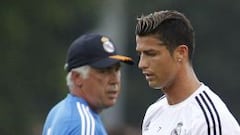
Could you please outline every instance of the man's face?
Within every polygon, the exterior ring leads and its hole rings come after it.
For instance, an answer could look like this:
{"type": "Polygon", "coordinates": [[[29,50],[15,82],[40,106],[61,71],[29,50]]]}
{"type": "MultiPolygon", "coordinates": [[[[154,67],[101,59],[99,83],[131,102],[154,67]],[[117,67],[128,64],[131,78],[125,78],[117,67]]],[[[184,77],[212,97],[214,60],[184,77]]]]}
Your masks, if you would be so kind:
{"type": "Polygon", "coordinates": [[[93,108],[97,110],[99,109],[101,110],[105,108],[113,106],[116,102],[117,99],[119,95],[120,89],[120,65],[119,63],[110,67],[101,69],[91,68],[90,69],[87,79],[83,80],[83,84],[82,89],[84,92],[88,99],[88,101],[93,108]]]}
{"type": "Polygon", "coordinates": [[[142,71],[142,72],[145,76],[146,80],[147,80],[150,87],[158,89],[159,88],[167,87],[173,83],[177,72],[176,63],[176,62],[173,57],[170,53],[169,51],[163,43],[163,42],[153,36],[144,36],[142,37],[136,36],[136,50],[139,54],[140,59],[139,60],[138,66],[142,71]]]}

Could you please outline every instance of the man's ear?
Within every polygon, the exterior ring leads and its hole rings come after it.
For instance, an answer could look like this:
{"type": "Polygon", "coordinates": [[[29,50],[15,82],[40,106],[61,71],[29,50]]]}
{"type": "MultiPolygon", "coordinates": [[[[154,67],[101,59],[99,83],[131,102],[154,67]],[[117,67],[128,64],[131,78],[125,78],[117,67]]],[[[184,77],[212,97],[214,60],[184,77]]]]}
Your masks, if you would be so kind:
{"type": "Polygon", "coordinates": [[[186,61],[188,57],[188,49],[187,45],[180,45],[175,49],[174,53],[175,51],[174,55],[175,53],[174,57],[176,61],[181,62],[182,61],[186,61]]]}
{"type": "Polygon", "coordinates": [[[81,75],[79,75],[81,74],[75,71],[70,71],[72,72],[71,79],[74,84],[78,86],[81,86],[82,85],[82,81],[83,79],[81,75]]]}

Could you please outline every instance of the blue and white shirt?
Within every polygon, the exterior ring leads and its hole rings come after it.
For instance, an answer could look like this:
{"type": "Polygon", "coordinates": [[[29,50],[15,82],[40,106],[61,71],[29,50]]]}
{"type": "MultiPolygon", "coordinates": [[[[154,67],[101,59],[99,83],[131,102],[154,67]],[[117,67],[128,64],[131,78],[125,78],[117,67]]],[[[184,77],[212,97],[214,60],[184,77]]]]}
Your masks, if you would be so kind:
{"type": "Polygon", "coordinates": [[[106,129],[104,127],[100,117],[99,114],[92,110],[91,109],[88,104],[84,99],[68,94],[66,98],[53,107],[49,113],[45,122],[42,135],[107,135],[106,129]]]}

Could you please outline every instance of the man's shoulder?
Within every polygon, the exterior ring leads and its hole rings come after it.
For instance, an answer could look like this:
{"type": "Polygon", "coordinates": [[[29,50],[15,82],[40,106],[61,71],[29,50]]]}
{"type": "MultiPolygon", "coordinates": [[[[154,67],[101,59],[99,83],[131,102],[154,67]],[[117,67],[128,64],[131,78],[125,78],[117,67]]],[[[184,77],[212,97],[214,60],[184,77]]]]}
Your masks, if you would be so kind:
{"type": "Polygon", "coordinates": [[[164,94],[163,96],[159,98],[153,103],[148,107],[146,113],[150,113],[155,112],[155,111],[161,109],[165,104],[166,106],[167,100],[166,102],[166,97],[164,94]]]}

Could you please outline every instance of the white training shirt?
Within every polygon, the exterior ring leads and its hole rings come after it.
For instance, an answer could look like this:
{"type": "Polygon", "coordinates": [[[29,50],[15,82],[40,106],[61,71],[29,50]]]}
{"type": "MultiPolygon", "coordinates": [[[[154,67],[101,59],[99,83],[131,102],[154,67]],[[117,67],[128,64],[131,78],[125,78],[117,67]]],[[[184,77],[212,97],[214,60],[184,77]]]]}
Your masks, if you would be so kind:
{"type": "Polygon", "coordinates": [[[143,121],[142,130],[142,135],[240,135],[240,127],[238,123],[226,106],[221,99],[206,86],[202,83],[201,86],[189,97],[180,103],[173,105],[169,105],[167,101],[166,97],[162,97],[148,108],[143,121]]]}

